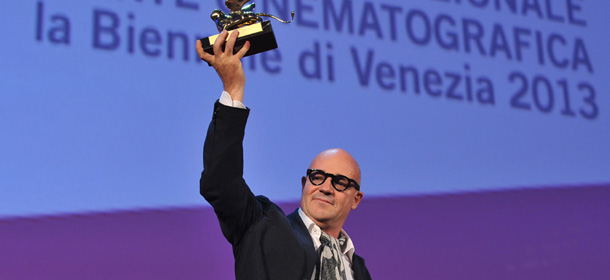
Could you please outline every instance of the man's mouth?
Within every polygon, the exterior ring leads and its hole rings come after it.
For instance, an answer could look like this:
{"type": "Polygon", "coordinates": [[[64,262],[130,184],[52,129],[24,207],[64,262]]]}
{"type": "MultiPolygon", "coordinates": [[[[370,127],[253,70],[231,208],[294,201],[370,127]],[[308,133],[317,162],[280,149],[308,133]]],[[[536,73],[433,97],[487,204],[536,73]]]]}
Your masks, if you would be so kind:
{"type": "Polygon", "coordinates": [[[324,198],[316,197],[314,197],[313,200],[315,200],[326,203],[332,205],[334,204],[331,201],[324,198]]]}

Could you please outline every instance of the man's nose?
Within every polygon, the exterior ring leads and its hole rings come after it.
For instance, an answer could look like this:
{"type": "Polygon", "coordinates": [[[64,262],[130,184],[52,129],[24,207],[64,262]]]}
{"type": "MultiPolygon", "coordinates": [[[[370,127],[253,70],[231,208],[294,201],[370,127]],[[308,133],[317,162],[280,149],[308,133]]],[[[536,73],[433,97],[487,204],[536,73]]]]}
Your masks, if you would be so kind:
{"type": "Polygon", "coordinates": [[[329,195],[333,193],[334,189],[334,188],[332,185],[331,179],[329,177],[328,179],[324,181],[324,183],[320,185],[319,190],[319,191],[325,193],[323,194],[329,195]]]}

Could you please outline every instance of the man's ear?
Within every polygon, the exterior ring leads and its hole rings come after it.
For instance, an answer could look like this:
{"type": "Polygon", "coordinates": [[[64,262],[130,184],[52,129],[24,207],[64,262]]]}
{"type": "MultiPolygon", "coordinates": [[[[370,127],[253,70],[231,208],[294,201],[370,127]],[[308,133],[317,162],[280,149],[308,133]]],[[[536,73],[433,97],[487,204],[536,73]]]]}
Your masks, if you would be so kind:
{"type": "Polygon", "coordinates": [[[306,181],[307,180],[305,176],[303,176],[301,180],[302,188],[302,192],[304,188],[305,187],[306,181]]]}
{"type": "Polygon", "coordinates": [[[354,199],[354,204],[352,204],[352,210],[356,209],[361,201],[363,197],[363,192],[359,191],[358,191],[354,199]]]}

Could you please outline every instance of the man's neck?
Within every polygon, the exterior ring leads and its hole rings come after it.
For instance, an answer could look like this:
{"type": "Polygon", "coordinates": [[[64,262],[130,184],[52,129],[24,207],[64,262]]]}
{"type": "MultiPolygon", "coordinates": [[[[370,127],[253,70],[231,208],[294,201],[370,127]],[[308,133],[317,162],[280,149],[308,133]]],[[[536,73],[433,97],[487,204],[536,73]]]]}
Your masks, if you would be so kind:
{"type": "Polygon", "coordinates": [[[320,226],[321,230],[330,236],[335,238],[338,239],[341,231],[340,227],[339,229],[325,229],[318,224],[318,226],[320,226]]]}

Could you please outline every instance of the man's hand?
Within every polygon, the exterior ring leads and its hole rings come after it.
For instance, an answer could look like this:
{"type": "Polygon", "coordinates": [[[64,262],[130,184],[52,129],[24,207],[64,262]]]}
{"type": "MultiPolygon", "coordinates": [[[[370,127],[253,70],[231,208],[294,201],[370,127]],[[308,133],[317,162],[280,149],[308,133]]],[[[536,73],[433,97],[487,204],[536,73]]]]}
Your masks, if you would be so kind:
{"type": "Polygon", "coordinates": [[[227,42],[223,52],[222,47],[229,33],[225,30],[218,36],[214,43],[213,48],[214,55],[209,54],[204,51],[202,47],[201,42],[197,39],[196,47],[199,57],[213,66],[223,83],[225,91],[229,93],[234,101],[239,101],[243,103],[243,99],[245,83],[245,77],[243,67],[240,60],[246,53],[249,49],[250,43],[248,40],[241,49],[237,53],[233,54],[234,45],[238,36],[238,32],[237,30],[232,33],[227,42]]]}

